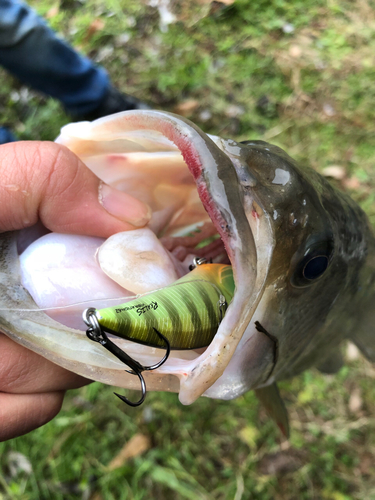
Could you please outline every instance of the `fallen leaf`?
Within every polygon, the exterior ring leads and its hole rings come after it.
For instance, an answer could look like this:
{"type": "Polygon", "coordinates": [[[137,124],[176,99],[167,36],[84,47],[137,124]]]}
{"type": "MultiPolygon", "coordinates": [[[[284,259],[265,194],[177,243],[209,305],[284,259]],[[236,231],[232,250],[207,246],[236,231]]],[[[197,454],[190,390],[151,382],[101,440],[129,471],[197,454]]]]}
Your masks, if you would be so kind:
{"type": "Polygon", "coordinates": [[[359,387],[355,387],[352,391],[350,396],[348,405],[349,409],[350,412],[354,414],[358,413],[361,409],[363,404],[363,402],[361,394],[361,390],[359,387]]]}
{"type": "Polygon", "coordinates": [[[348,361],[353,361],[359,359],[360,355],[359,349],[356,346],[356,345],[351,342],[349,342],[347,346],[346,353],[346,357],[348,361]]]}
{"type": "Polygon", "coordinates": [[[98,18],[94,20],[93,20],[89,26],[86,35],[85,40],[86,42],[90,40],[94,34],[98,32],[99,31],[103,30],[103,29],[105,25],[104,21],[98,18]]]}
{"type": "Polygon", "coordinates": [[[46,19],[50,19],[58,15],[59,11],[59,5],[54,5],[56,6],[52,6],[47,12],[45,16],[46,19]]]}
{"type": "Polygon", "coordinates": [[[289,49],[289,54],[294,58],[299,58],[302,54],[302,50],[299,46],[295,45],[291,45],[289,49]]]}
{"type": "Polygon", "coordinates": [[[179,114],[183,116],[187,116],[192,114],[198,107],[199,106],[199,102],[197,100],[191,99],[181,102],[174,107],[174,111],[179,114]]]}
{"type": "Polygon", "coordinates": [[[346,171],[344,167],[336,165],[332,165],[323,169],[322,173],[325,177],[329,177],[338,180],[343,180],[346,176],[346,171]]]}
{"type": "Polygon", "coordinates": [[[348,189],[350,189],[354,190],[359,189],[360,185],[360,182],[357,177],[350,177],[352,178],[345,179],[343,182],[344,186],[348,189]]]}
{"type": "Polygon", "coordinates": [[[151,448],[151,442],[149,437],[145,435],[141,434],[136,434],[127,442],[115,458],[111,461],[107,467],[110,471],[121,467],[124,463],[130,459],[142,454],[151,448]]]}

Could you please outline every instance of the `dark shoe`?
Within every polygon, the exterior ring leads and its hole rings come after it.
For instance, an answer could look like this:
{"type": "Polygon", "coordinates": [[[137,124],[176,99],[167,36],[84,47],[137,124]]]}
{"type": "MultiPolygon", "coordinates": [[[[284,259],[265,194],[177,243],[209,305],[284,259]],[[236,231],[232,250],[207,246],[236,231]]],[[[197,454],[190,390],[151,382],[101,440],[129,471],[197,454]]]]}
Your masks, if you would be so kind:
{"type": "Polygon", "coordinates": [[[148,110],[152,109],[150,106],[134,97],[121,92],[114,87],[110,87],[109,91],[96,109],[89,113],[78,117],[73,117],[77,120],[86,120],[91,121],[96,119],[102,117],[123,111],[132,110],[148,110]]]}

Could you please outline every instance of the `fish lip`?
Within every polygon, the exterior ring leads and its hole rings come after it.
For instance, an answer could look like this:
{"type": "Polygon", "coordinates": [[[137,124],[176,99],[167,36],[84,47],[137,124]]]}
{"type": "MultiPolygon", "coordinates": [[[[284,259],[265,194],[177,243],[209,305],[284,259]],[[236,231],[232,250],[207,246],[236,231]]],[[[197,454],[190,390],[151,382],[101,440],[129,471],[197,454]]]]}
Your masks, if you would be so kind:
{"type": "MultiPolygon", "coordinates": [[[[267,317],[267,300],[262,301],[275,244],[273,224],[267,211],[263,207],[262,200],[256,195],[256,177],[247,163],[243,161],[241,150],[244,146],[234,141],[211,136],[214,143],[227,157],[236,173],[239,189],[243,193],[242,207],[245,213],[245,221],[253,239],[253,246],[250,252],[248,243],[241,248],[234,246],[234,251],[228,253],[233,267],[236,286],[236,292],[231,307],[237,302],[238,312],[236,320],[246,325],[245,331],[238,327],[235,337],[230,340],[237,351],[233,352],[223,371],[224,377],[220,377],[203,393],[209,397],[224,399],[232,399],[251,389],[267,385],[270,383],[277,361],[277,347],[272,339],[256,327],[259,318],[263,324],[263,319],[267,317]],[[233,368],[237,369],[238,365],[248,370],[246,380],[238,376],[225,381],[225,377],[233,368]],[[250,344],[252,344],[247,356],[238,355],[250,344]],[[255,268],[249,274],[249,266],[252,262],[255,268]],[[256,257],[255,261],[249,261],[249,257],[256,257]],[[241,301],[245,308],[241,310],[241,301]],[[240,303],[238,299],[242,296],[240,303]]],[[[233,312],[230,307],[213,341],[207,349],[206,355],[215,348],[219,336],[224,334],[223,329],[233,312]]],[[[227,250],[231,247],[228,241],[232,235],[227,240],[223,239],[227,250]]],[[[201,371],[205,372],[207,361],[202,363],[201,371]]],[[[180,390],[180,400],[184,399],[184,394],[180,390]]],[[[243,213],[237,212],[237,217],[243,217],[243,213]]],[[[231,335],[227,332],[226,338],[230,339],[231,335]]],[[[238,234],[239,239],[243,234],[238,234]]]]}
{"type": "MultiPolygon", "coordinates": [[[[240,188],[229,192],[226,182],[239,183],[230,155],[197,127],[186,119],[172,114],[155,111],[131,111],[98,120],[87,126],[100,128],[110,121],[114,128],[132,130],[135,126],[146,131],[148,127],[159,131],[180,150],[195,180],[200,198],[223,240],[234,270],[234,277],[237,288],[232,302],[213,341],[203,354],[192,360],[183,360],[178,368],[173,369],[167,364],[156,371],[146,373],[145,378],[149,389],[179,391],[181,403],[189,404],[203,394],[221,377],[232,358],[237,346],[253,316],[264,288],[265,277],[258,274],[257,252],[251,228],[253,222],[245,212],[240,188]],[[230,197],[229,210],[225,203],[230,197]]],[[[19,315],[16,326],[8,314],[1,314],[1,324],[5,332],[27,347],[38,352],[52,361],[86,377],[114,385],[136,388],[138,383],[130,377],[124,378],[123,365],[115,359],[110,368],[101,369],[100,359],[110,356],[99,346],[89,344],[91,351],[96,357],[96,366],[91,365],[92,354],[86,354],[88,340],[78,331],[63,326],[50,318],[40,310],[31,320],[26,313],[19,315]],[[64,359],[55,354],[64,335],[64,345],[68,346],[64,359]],[[43,348],[36,346],[35,339],[38,335],[48,339],[48,345],[43,348]],[[79,362],[73,361],[75,351],[81,351],[79,362]]],[[[8,285],[20,288],[19,264],[14,247],[15,238],[13,233],[4,249],[10,252],[12,263],[8,277],[8,285]]],[[[3,300],[2,304],[16,304],[21,299],[30,309],[36,306],[26,290],[22,289],[17,300],[3,300]]],[[[64,143],[61,138],[56,142],[64,143]]]]}

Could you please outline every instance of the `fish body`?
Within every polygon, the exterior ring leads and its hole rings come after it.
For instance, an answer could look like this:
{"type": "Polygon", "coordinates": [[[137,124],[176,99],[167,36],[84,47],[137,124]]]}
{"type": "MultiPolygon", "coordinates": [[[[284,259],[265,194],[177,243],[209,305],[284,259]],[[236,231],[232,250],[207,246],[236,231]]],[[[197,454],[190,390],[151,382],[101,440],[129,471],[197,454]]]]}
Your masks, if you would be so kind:
{"type": "MultiPolygon", "coordinates": [[[[95,121],[72,124],[65,127],[57,141],[71,149],[103,180],[147,202],[155,213],[148,227],[154,238],[161,234],[160,242],[168,242],[171,262],[179,274],[190,254],[201,255],[204,250],[186,242],[192,227],[209,227],[219,234],[218,246],[207,248],[219,261],[223,249],[232,266],[235,288],[233,298],[210,344],[201,352],[174,349],[166,363],[155,371],[144,373],[148,389],[179,392],[180,402],[189,404],[202,394],[212,398],[232,399],[253,388],[286,433],[287,419],[275,383],[313,366],[332,371],[341,365],[339,343],[350,338],[371,361],[375,361],[375,237],[365,214],[349,197],[332,186],[326,179],[307,167],[301,167],[281,149],[261,141],[238,142],[207,135],[189,121],[174,115],[157,111],[130,111],[95,121]]],[[[66,327],[50,318],[41,310],[30,312],[37,306],[22,283],[16,244],[17,234],[1,234],[0,245],[1,265],[0,322],[2,330],[14,339],[64,367],[87,377],[118,386],[136,388],[137,382],[110,353],[103,352],[100,345],[87,339],[83,331],[66,327]]],[[[149,364],[161,358],[159,349],[119,338],[119,344],[134,358],[149,364]]]]}
{"type": "Polygon", "coordinates": [[[235,285],[231,266],[220,264],[202,264],[170,286],[123,304],[108,308],[97,310],[95,314],[101,327],[106,331],[120,337],[154,347],[165,347],[165,344],[154,331],[155,328],[162,333],[169,341],[171,349],[196,349],[209,345],[217,331],[225,312],[233,297],[235,285]]]}

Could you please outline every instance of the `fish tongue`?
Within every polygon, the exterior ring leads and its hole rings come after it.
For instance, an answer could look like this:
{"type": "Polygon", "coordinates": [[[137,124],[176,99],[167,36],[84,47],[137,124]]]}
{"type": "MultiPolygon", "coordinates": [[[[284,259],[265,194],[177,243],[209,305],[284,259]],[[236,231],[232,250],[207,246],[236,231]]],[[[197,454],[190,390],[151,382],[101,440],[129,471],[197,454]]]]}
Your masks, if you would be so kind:
{"type": "Polygon", "coordinates": [[[22,283],[29,292],[40,309],[53,308],[55,309],[45,311],[48,315],[69,327],[85,330],[85,326],[82,320],[82,310],[89,306],[100,308],[107,307],[115,303],[113,299],[117,298],[118,302],[124,301],[124,296],[133,295],[111,280],[102,272],[95,259],[95,255],[98,248],[104,240],[99,238],[84,236],[50,233],[32,243],[20,256],[22,283]],[[90,301],[87,305],[77,304],[84,301],[90,301]]]}
{"type": "Polygon", "coordinates": [[[136,294],[145,293],[170,285],[176,281],[181,275],[185,274],[181,264],[167,252],[154,233],[149,228],[144,228],[115,234],[105,241],[100,248],[98,254],[99,264],[103,272],[118,284],[136,294]]]}

